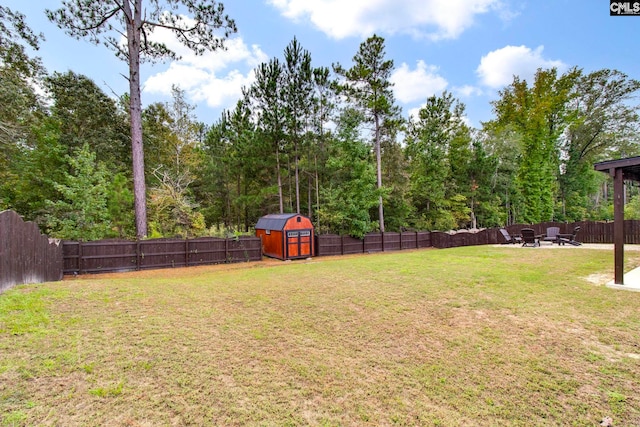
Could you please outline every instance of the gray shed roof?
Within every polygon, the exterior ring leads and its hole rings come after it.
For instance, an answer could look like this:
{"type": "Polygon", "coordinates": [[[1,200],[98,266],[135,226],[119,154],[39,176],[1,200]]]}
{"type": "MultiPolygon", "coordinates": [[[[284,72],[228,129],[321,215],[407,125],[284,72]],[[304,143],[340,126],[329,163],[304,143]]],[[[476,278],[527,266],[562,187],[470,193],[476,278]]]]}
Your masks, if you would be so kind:
{"type": "Polygon", "coordinates": [[[272,214],[261,217],[258,221],[255,227],[256,229],[275,230],[283,230],[288,220],[294,217],[300,215],[296,213],[290,213],[288,214],[272,214]]]}

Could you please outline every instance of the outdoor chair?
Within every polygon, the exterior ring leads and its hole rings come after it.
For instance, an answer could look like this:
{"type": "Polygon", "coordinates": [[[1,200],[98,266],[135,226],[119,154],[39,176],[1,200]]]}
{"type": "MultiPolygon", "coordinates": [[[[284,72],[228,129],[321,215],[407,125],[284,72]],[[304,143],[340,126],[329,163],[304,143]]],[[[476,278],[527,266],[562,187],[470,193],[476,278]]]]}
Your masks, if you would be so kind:
{"type": "Polygon", "coordinates": [[[521,235],[523,243],[522,245],[523,247],[528,246],[535,247],[540,245],[539,238],[540,237],[536,236],[534,230],[530,228],[526,228],[521,230],[521,235]]]}
{"type": "Polygon", "coordinates": [[[560,233],[560,227],[548,227],[546,233],[545,237],[542,240],[546,242],[550,242],[554,243],[555,242],[559,243],[558,236],[560,233]]]}
{"type": "Polygon", "coordinates": [[[580,230],[581,226],[576,226],[573,231],[573,233],[567,234],[559,234],[558,237],[558,244],[563,245],[566,243],[576,246],[580,246],[582,243],[575,240],[577,234],[580,230]]]}
{"type": "Polygon", "coordinates": [[[519,235],[515,235],[511,236],[507,230],[501,227],[500,231],[502,234],[505,240],[506,241],[502,243],[505,244],[509,244],[522,243],[522,239],[519,235]]]}

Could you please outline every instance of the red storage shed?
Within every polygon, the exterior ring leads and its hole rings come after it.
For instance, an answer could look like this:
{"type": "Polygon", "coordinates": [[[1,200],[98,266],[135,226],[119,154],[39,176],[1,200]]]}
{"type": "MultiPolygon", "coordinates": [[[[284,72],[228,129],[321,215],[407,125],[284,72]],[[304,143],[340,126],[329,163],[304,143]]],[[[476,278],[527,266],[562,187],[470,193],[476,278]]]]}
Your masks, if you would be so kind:
{"type": "Polygon", "coordinates": [[[256,236],[262,239],[263,255],[283,260],[314,257],[314,230],[312,222],[308,217],[298,214],[272,214],[261,217],[256,224],[256,236]]]}

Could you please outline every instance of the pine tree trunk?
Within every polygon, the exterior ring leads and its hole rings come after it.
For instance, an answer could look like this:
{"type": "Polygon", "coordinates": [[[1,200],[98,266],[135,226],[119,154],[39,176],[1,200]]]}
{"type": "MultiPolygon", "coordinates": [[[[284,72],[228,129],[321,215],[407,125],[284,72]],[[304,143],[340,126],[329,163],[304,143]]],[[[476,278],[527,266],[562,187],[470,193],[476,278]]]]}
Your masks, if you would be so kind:
{"type": "Polygon", "coordinates": [[[300,194],[299,173],[299,162],[297,150],[297,145],[296,143],[295,154],[295,181],[296,203],[296,213],[300,214],[300,194]]]}
{"type": "MultiPolygon", "coordinates": [[[[380,189],[382,188],[382,179],[381,156],[380,129],[379,117],[376,114],[375,119],[375,145],[377,168],[377,188],[380,189]]],[[[383,201],[382,194],[379,197],[379,222],[380,230],[383,234],[385,231],[384,218],[383,201]]]]}
{"type": "Polygon", "coordinates": [[[281,175],[280,168],[279,149],[276,149],[277,171],[278,197],[279,195],[279,206],[280,214],[284,213],[284,204],[283,200],[282,183],[282,179],[281,175]]]}
{"type": "Polygon", "coordinates": [[[134,189],[134,203],[137,238],[146,238],[147,232],[146,192],[142,130],[140,84],[140,32],[136,29],[140,27],[142,9],[141,0],[136,0],[133,14],[127,12],[127,32],[129,59],[130,110],[131,122],[132,164],[134,189]]]}

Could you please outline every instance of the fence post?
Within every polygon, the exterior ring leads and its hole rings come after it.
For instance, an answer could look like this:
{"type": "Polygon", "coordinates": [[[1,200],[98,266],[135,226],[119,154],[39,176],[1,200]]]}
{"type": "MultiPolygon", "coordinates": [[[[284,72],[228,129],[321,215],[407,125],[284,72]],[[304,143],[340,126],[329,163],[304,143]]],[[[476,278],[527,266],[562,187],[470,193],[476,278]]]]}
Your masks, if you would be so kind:
{"type": "Polygon", "coordinates": [[[137,238],[136,241],[136,271],[139,271],[141,268],[141,253],[140,242],[140,238],[137,238]]]}
{"type": "Polygon", "coordinates": [[[82,241],[81,239],[78,243],[78,274],[82,274],[83,260],[83,246],[82,241]]]}
{"type": "Polygon", "coordinates": [[[189,241],[188,237],[189,236],[185,237],[185,266],[188,267],[189,267],[189,241]]]}

